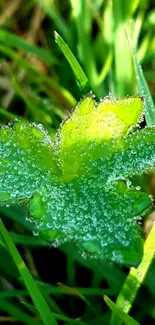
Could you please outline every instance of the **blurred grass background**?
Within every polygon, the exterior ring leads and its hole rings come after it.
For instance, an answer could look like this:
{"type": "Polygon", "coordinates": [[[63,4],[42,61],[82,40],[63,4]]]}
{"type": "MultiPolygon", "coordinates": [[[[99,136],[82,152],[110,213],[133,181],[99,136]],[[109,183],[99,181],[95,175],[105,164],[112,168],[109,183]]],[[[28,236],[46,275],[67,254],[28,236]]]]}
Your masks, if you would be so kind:
{"type": "MultiPolygon", "coordinates": [[[[130,50],[125,31],[127,29],[135,49],[153,98],[155,98],[155,5],[153,0],[135,0],[131,1],[121,0],[35,0],[0,0],[0,123],[7,123],[13,119],[18,118],[41,123],[45,126],[53,137],[60,123],[76,104],[80,98],[92,89],[97,99],[111,94],[118,97],[138,94],[135,74],[130,50]],[[59,33],[79,62],[89,82],[86,86],[80,89],[75,80],[74,75],[66,59],[55,40],[54,31],[59,33]]],[[[115,301],[121,289],[129,270],[109,263],[82,259],[77,253],[73,245],[67,244],[58,249],[50,248],[48,244],[39,238],[32,235],[26,221],[27,212],[26,207],[0,207],[0,213],[12,240],[17,245],[18,249],[30,272],[38,285],[44,301],[38,299],[43,307],[42,314],[37,312],[30,298],[30,289],[24,283],[24,276],[16,266],[21,262],[13,246],[6,245],[7,237],[0,238],[0,323],[11,324],[56,324],[54,318],[58,324],[106,324],[110,324],[111,313],[103,299],[103,293],[115,301]]],[[[131,314],[140,324],[155,324],[155,262],[153,261],[144,283],[141,287],[133,306],[131,314]]],[[[147,188],[152,191],[154,181],[151,177],[147,188]]],[[[29,279],[33,292],[36,292],[33,282],[29,279]]],[[[143,178],[143,186],[147,182],[143,178]]]]}

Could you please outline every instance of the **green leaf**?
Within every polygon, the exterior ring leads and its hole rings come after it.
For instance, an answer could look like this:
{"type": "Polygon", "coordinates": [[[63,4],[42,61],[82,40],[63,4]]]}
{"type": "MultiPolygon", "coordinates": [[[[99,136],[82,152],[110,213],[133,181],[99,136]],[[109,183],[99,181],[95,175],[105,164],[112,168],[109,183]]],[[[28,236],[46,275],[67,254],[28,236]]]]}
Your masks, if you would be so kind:
{"type": "Polygon", "coordinates": [[[62,38],[56,31],[55,33],[55,40],[61,50],[66,58],[72,69],[78,86],[83,93],[87,93],[90,89],[89,83],[87,78],[80,65],[72,52],[68,46],[62,38]]]}
{"type": "Polygon", "coordinates": [[[1,177],[0,188],[0,201],[2,202],[15,203],[16,201],[28,199],[35,193],[40,184],[45,172],[49,170],[56,172],[56,165],[54,161],[53,151],[53,147],[52,141],[48,135],[41,126],[33,124],[29,125],[27,122],[19,121],[7,127],[2,127],[0,130],[0,173],[1,177]]]}
{"type": "Polygon", "coordinates": [[[149,171],[154,171],[155,167],[155,127],[147,127],[143,129],[130,135],[125,139],[123,149],[116,153],[114,157],[115,162],[115,166],[113,170],[113,177],[120,177],[122,174],[122,177],[130,177],[133,175],[140,175],[149,171]]]}
{"type": "Polygon", "coordinates": [[[16,122],[13,127],[2,127],[0,135],[1,168],[0,201],[4,204],[28,200],[29,217],[35,233],[57,246],[67,241],[72,241],[76,246],[82,255],[100,259],[106,259],[121,264],[138,266],[143,256],[143,241],[140,226],[137,222],[142,216],[147,214],[152,208],[152,199],[147,193],[143,193],[138,187],[134,187],[130,180],[131,176],[140,175],[154,169],[155,163],[155,128],[149,128],[139,131],[135,127],[141,117],[143,109],[143,101],[139,98],[128,98],[117,100],[107,97],[98,104],[94,102],[93,98],[90,94],[81,101],[72,114],[62,125],[54,143],[41,127],[23,122],[16,122]]]}
{"type": "Polygon", "coordinates": [[[123,322],[128,325],[141,325],[131,317],[128,315],[122,310],[120,309],[122,308],[117,307],[117,305],[112,302],[107,296],[104,296],[104,299],[106,303],[112,311],[116,313],[123,322]]]}
{"type": "Polygon", "coordinates": [[[155,107],[151,94],[144,76],[142,68],[136,56],[136,53],[128,33],[127,34],[127,35],[131,51],[136,76],[137,82],[138,87],[140,96],[143,96],[144,100],[145,116],[148,127],[155,124],[155,107]]]}
{"type": "Polygon", "coordinates": [[[32,45],[28,42],[27,42],[20,37],[19,37],[14,34],[7,31],[8,30],[1,29],[0,32],[0,41],[3,42],[4,42],[4,44],[14,48],[20,49],[32,54],[38,57],[44,61],[48,64],[51,65],[56,62],[56,59],[47,51],[36,46],[32,45]]]}
{"type": "Polygon", "coordinates": [[[122,134],[127,134],[133,125],[134,126],[140,120],[143,110],[143,104],[141,98],[129,98],[118,100],[106,97],[97,105],[95,103],[91,93],[85,97],[75,109],[72,115],[62,126],[59,133],[59,155],[61,168],[65,176],[68,178],[82,173],[81,169],[87,169],[82,166],[82,161],[87,167],[86,161],[92,157],[94,161],[98,157],[111,155],[122,143],[122,134]],[[115,146],[113,145],[115,140],[115,146]]]}

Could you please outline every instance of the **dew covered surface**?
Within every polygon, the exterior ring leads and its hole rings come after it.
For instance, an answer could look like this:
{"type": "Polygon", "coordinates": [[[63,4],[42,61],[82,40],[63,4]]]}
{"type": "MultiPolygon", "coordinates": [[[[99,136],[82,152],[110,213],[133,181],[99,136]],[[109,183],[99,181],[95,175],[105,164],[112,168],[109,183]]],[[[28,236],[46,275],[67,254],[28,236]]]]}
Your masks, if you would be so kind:
{"type": "Polygon", "coordinates": [[[121,148],[124,141],[124,136],[128,134],[134,125],[140,121],[143,113],[143,106],[141,98],[130,98],[119,100],[114,99],[110,97],[106,97],[97,104],[92,97],[91,93],[78,104],[73,113],[62,125],[58,133],[57,160],[59,161],[60,167],[64,174],[68,176],[85,174],[88,171],[89,176],[92,170],[88,170],[88,164],[93,162],[93,168],[96,166],[94,161],[100,158],[106,159],[121,148]]]}
{"type": "MultiPolygon", "coordinates": [[[[125,251],[120,251],[123,249],[128,249],[133,243],[139,232],[139,225],[134,220],[135,214],[141,212],[142,206],[139,211],[137,210],[141,200],[146,200],[146,207],[144,203],[144,209],[151,204],[151,200],[144,194],[139,195],[139,192],[128,190],[124,193],[118,193],[117,189],[112,187],[104,188],[103,183],[100,187],[95,179],[84,179],[74,181],[68,184],[59,183],[54,185],[47,182],[48,185],[41,187],[39,193],[44,205],[44,214],[37,225],[38,231],[46,237],[55,240],[54,245],[58,245],[66,241],[73,241],[80,249],[83,255],[86,256],[85,253],[91,253],[94,257],[102,259],[110,259],[122,264],[125,258],[125,251]]],[[[135,262],[133,257],[133,261],[131,260],[131,264],[135,262]]]]}
{"type": "Polygon", "coordinates": [[[30,125],[25,122],[16,121],[13,125],[1,127],[0,132],[0,201],[16,201],[30,198],[40,185],[42,177],[49,167],[54,169],[55,165],[53,160],[51,139],[47,136],[42,126],[37,126],[34,124],[30,125]],[[46,164],[43,162],[46,161],[46,164]]]}
{"type": "Polygon", "coordinates": [[[154,167],[155,151],[154,128],[146,128],[140,131],[132,131],[135,124],[139,122],[142,115],[142,98],[130,98],[119,100],[114,100],[110,98],[106,98],[97,105],[90,94],[78,104],[69,120],[63,123],[54,143],[42,126],[20,121],[16,121],[13,125],[5,126],[0,129],[0,172],[1,176],[0,189],[0,200],[2,204],[7,204],[27,202],[29,215],[26,219],[33,223],[35,235],[39,235],[56,247],[66,242],[73,242],[84,257],[89,256],[96,259],[113,261],[119,264],[132,265],[138,265],[142,257],[143,251],[143,243],[140,227],[138,223],[142,215],[145,215],[152,205],[152,198],[146,193],[141,192],[139,187],[134,187],[130,181],[130,176],[140,175],[147,172],[154,167]]]}
{"type": "Polygon", "coordinates": [[[114,155],[115,165],[113,171],[113,175],[114,175],[118,176],[122,174],[122,176],[127,177],[134,175],[139,175],[145,173],[145,172],[154,171],[155,165],[155,127],[146,127],[138,132],[131,134],[126,138],[125,137],[123,148],[114,155]]]}

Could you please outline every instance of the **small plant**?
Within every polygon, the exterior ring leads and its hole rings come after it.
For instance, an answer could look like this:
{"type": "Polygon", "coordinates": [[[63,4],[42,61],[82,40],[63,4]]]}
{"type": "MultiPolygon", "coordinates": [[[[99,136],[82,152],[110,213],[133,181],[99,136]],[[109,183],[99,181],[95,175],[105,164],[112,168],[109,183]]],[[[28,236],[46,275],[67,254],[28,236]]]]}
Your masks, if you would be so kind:
{"type": "Polygon", "coordinates": [[[54,141],[50,137],[41,125],[16,120],[12,125],[1,127],[0,134],[0,203],[6,205],[23,203],[28,205],[29,220],[34,223],[34,229],[40,236],[49,241],[55,246],[68,241],[74,242],[83,255],[88,255],[95,258],[110,260],[120,264],[131,265],[137,265],[141,260],[143,253],[143,242],[140,225],[136,222],[152,208],[152,199],[147,193],[143,193],[138,186],[132,186],[131,177],[149,172],[155,165],[155,127],[149,127],[139,130],[137,124],[141,119],[143,111],[143,101],[141,97],[115,100],[109,97],[105,98],[96,105],[91,92],[79,103],[71,115],[61,126],[54,141]]]}

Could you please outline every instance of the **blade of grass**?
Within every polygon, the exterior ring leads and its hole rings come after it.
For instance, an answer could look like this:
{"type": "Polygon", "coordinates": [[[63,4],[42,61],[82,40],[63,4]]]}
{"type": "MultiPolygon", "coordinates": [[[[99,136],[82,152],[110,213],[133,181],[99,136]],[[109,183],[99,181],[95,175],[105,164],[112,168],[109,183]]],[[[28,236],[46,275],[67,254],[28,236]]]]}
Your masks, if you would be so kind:
{"type": "Polygon", "coordinates": [[[44,246],[45,247],[49,246],[49,243],[43,240],[39,237],[26,235],[16,233],[12,233],[11,231],[10,236],[15,244],[20,244],[25,246],[42,247],[44,246]]]}
{"type": "Polygon", "coordinates": [[[85,93],[86,93],[91,90],[88,80],[80,65],[72,52],[68,46],[59,34],[55,31],[54,33],[55,37],[55,40],[59,47],[62,52],[66,58],[74,74],[77,84],[81,91],[82,91],[85,93]]]}
{"type": "Polygon", "coordinates": [[[155,123],[155,107],[152,99],[151,94],[146,81],[140,64],[138,60],[137,61],[136,53],[131,41],[128,31],[126,29],[126,33],[130,47],[131,52],[134,65],[135,72],[136,76],[137,83],[140,96],[143,96],[144,98],[144,105],[146,122],[148,126],[154,125],[155,123]]]}
{"type": "Polygon", "coordinates": [[[90,310],[93,314],[97,315],[98,313],[96,309],[90,301],[77,289],[79,288],[73,288],[63,284],[60,285],[63,287],[65,287],[66,291],[68,291],[68,294],[72,294],[78,297],[82,300],[84,301],[87,306],[87,309],[90,313],[90,310]]]}
{"type": "Polygon", "coordinates": [[[33,325],[38,325],[38,320],[36,320],[32,317],[31,317],[19,308],[12,303],[5,301],[7,300],[1,299],[0,300],[0,309],[6,312],[12,316],[16,318],[15,319],[22,322],[22,324],[33,325]]]}
{"type": "MultiPolygon", "coordinates": [[[[4,108],[1,108],[0,106],[0,115],[7,117],[9,120],[13,120],[19,118],[19,116],[8,111],[4,108]]],[[[23,119],[21,115],[20,118],[21,119],[23,119]]]]}
{"type": "Polygon", "coordinates": [[[65,21],[61,15],[59,13],[55,6],[53,1],[41,0],[35,0],[35,2],[39,3],[39,5],[43,8],[45,12],[54,22],[57,28],[63,36],[68,43],[70,40],[70,31],[65,21]]]}
{"type": "Polygon", "coordinates": [[[58,314],[66,316],[66,315],[59,306],[54,300],[48,292],[46,291],[44,286],[39,286],[39,288],[46,301],[50,307],[52,311],[58,314]]]}
{"type": "MultiPolygon", "coordinates": [[[[62,314],[54,313],[53,314],[55,318],[55,319],[67,322],[69,322],[69,324],[86,325],[90,325],[87,323],[83,322],[78,319],[74,319],[62,314]]],[[[12,306],[7,305],[10,304],[3,300],[2,301],[4,301],[4,310],[8,312],[7,307],[11,307],[9,309],[9,313],[15,316],[15,312],[18,317],[18,309],[19,311],[19,315],[18,319],[20,319],[25,315],[27,316],[22,310],[20,314],[20,310],[17,306],[17,308],[11,305],[12,306]]],[[[36,311],[35,307],[29,303],[26,302],[26,303],[22,301],[23,306],[28,309],[29,312],[35,313],[36,311]]],[[[33,319],[34,318],[30,318],[30,316],[27,317],[29,318],[25,317],[25,323],[29,325],[38,325],[38,319],[36,324],[36,320],[34,324],[33,319]],[[30,322],[27,322],[28,321],[30,322]]],[[[39,322],[39,324],[43,324],[41,323],[39,322]]],[[[1,303],[1,300],[0,301],[1,303]]]]}
{"type": "Polygon", "coordinates": [[[19,274],[18,271],[6,246],[2,240],[1,235],[0,236],[0,270],[3,271],[1,270],[5,271],[5,274],[7,274],[11,277],[13,277],[17,279],[19,278],[19,274]]]}
{"type": "Polygon", "coordinates": [[[0,292],[0,301],[5,298],[20,297],[28,296],[29,294],[27,290],[25,289],[7,289],[9,290],[1,291],[0,292]]]}
{"type": "Polygon", "coordinates": [[[5,45],[18,49],[23,50],[36,56],[46,62],[46,64],[52,65],[57,62],[58,62],[55,57],[54,57],[47,51],[36,46],[32,45],[26,41],[19,37],[5,30],[0,30],[0,41],[4,43],[5,45]]]}
{"type": "Polygon", "coordinates": [[[55,313],[53,313],[53,314],[57,320],[61,320],[67,322],[69,322],[69,324],[85,325],[91,325],[85,322],[83,322],[77,319],[73,319],[69,317],[55,313]]]}
{"type": "MultiPolygon", "coordinates": [[[[55,318],[56,319],[62,321],[64,321],[65,323],[65,325],[67,325],[66,322],[71,325],[75,324],[80,325],[90,325],[87,323],[83,322],[78,319],[74,319],[67,316],[63,314],[53,313],[53,314],[55,318]]],[[[26,303],[26,305],[24,302],[25,308],[26,306],[28,310],[29,309],[31,312],[35,312],[35,307],[30,304],[26,303]]]]}
{"type": "Polygon", "coordinates": [[[116,306],[116,304],[111,301],[107,296],[104,296],[104,299],[106,303],[113,312],[117,314],[120,319],[128,325],[140,325],[140,324],[127,314],[120,309],[120,308],[116,306]]]}
{"type": "Polygon", "coordinates": [[[16,77],[12,77],[12,83],[14,91],[18,94],[18,96],[22,98],[22,99],[25,103],[29,110],[33,112],[33,111],[35,112],[37,108],[36,107],[33,103],[33,101],[29,99],[29,97],[22,89],[16,77]]]}
{"type": "MultiPolygon", "coordinates": [[[[65,323],[65,325],[67,325],[67,323],[71,325],[75,324],[76,325],[90,325],[90,324],[83,322],[78,319],[74,319],[64,315],[63,314],[53,313],[53,314],[55,318],[56,319],[62,321],[66,322],[65,323]]],[[[26,305],[29,307],[29,310],[34,311],[35,311],[35,307],[33,307],[33,306],[29,304],[30,305],[26,305]]]]}
{"type": "Polygon", "coordinates": [[[74,0],[70,0],[70,2],[72,10],[72,15],[74,19],[76,27],[78,37],[77,44],[77,48],[81,50],[79,52],[81,59],[82,63],[89,81],[92,89],[98,98],[102,96],[101,92],[101,88],[97,84],[98,74],[96,62],[94,54],[94,51],[92,51],[92,43],[91,39],[92,39],[93,17],[91,10],[91,7],[88,1],[79,0],[79,1],[74,0]]]}
{"type": "Polygon", "coordinates": [[[114,290],[110,289],[92,288],[81,288],[77,287],[75,288],[71,288],[74,289],[69,292],[70,291],[67,291],[65,287],[56,287],[51,285],[43,284],[45,283],[40,283],[40,285],[44,286],[44,290],[46,290],[49,294],[56,295],[62,295],[60,294],[71,295],[76,296],[77,295],[77,291],[75,290],[78,290],[82,295],[87,296],[102,296],[103,294],[112,295],[112,296],[115,295],[114,290]]]}
{"type": "MultiPolygon", "coordinates": [[[[30,92],[30,94],[25,91],[23,91],[21,84],[18,79],[15,76],[11,78],[12,84],[14,90],[19,97],[25,102],[26,106],[31,113],[34,114],[34,119],[37,119],[36,114],[39,110],[42,115],[41,116],[41,121],[44,125],[46,122],[46,116],[48,120],[51,116],[52,120],[54,117],[52,116],[57,115],[62,119],[64,119],[65,115],[63,111],[53,105],[52,106],[51,108],[47,103],[45,106],[44,99],[39,97],[40,96],[34,97],[30,92]]],[[[0,112],[1,114],[1,110],[0,112]]]]}
{"type": "Polygon", "coordinates": [[[119,96],[125,96],[128,94],[132,94],[133,90],[132,83],[133,76],[133,72],[132,61],[130,50],[125,34],[124,29],[124,24],[128,22],[130,17],[132,4],[132,1],[113,0],[112,2],[113,6],[113,12],[114,30],[113,34],[114,52],[115,67],[116,91],[116,95],[119,96]]]}
{"type": "MultiPolygon", "coordinates": [[[[140,264],[137,269],[133,267],[131,269],[128,276],[127,277],[119,295],[116,302],[116,306],[126,313],[126,314],[129,313],[137,293],[139,289],[142,284],[150,265],[154,256],[155,252],[155,224],[154,224],[145,242],[144,247],[144,253],[143,258],[140,264]]],[[[111,324],[114,325],[122,325],[122,322],[118,317],[116,313],[113,313],[112,318],[111,324]]]]}
{"type": "Polygon", "coordinates": [[[90,259],[83,259],[81,256],[73,246],[69,244],[66,244],[62,245],[61,249],[65,254],[69,254],[81,265],[92,270],[93,272],[97,272],[101,277],[101,279],[106,279],[110,288],[117,294],[118,294],[123,284],[125,279],[125,275],[123,272],[117,265],[111,264],[105,261],[101,262],[90,259]]]}
{"type": "MultiPolygon", "coordinates": [[[[113,290],[109,289],[93,288],[78,288],[80,287],[73,288],[71,288],[75,290],[70,291],[70,292],[66,290],[66,288],[49,285],[45,283],[41,283],[37,281],[36,281],[40,287],[44,289],[45,292],[49,294],[54,296],[65,295],[76,296],[77,294],[76,290],[78,290],[80,294],[84,295],[85,296],[91,296],[93,297],[98,296],[102,296],[106,294],[106,295],[111,296],[109,295],[113,296],[115,295],[113,290]]],[[[1,298],[18,297],[22,297],[30,295],[26,289],[20,289],[12,290],[10,289],[6,291],[0,291],[0,300],[1,298]]]]}
{"type": "Polygon", "coordinates": [[[50,309],[40,291],[37,285],[34,280],[25,264],[17,250],[10,237],[1,219],[0,221],[0,230],[3,238],[8,248],[13,259],[22,278],[26,286],[39,314],[45,325],[57,325],[57,323],[50,309]]]}
{"type": "Polygon", "coordinates": [[[27,209],[23,206],[14,206],[8,207],[0,206],[0,215],[4,216],[14,221],[26,229],[32,231],[32,224],[27,222],[26,218],[27,216],[27,209]]]}
{"type": "Polygon", "coordinates": [[[113,51],[109,51],[109,53],[106,58],[106,61],[104,63],[99,75],[98,76],[96,83],[98,85],[99,85],[103,82],[109,71],[111,66],[113,57],[112,52],[113,51]]]}
{"type": "Polygon", "coordinates": [[[0,44],[0,52],[1,52],[8,57],[14,60],[15,61],[17,65],[29,72],[29,77],[33,78],[33,81],[39,80],[35,77],[40,78],[40,81],[44,82],[50,87],[54,90],[58,91],[67,101],[71,106],[75,106],[76,104],[76,102],[74,98],[69,91],[56,83],[55,80],[48,76],[44,74],[40,71],[35,66],[31,64],[17,53],[15,51],[8,47],[2,44],[0,44]]]}

